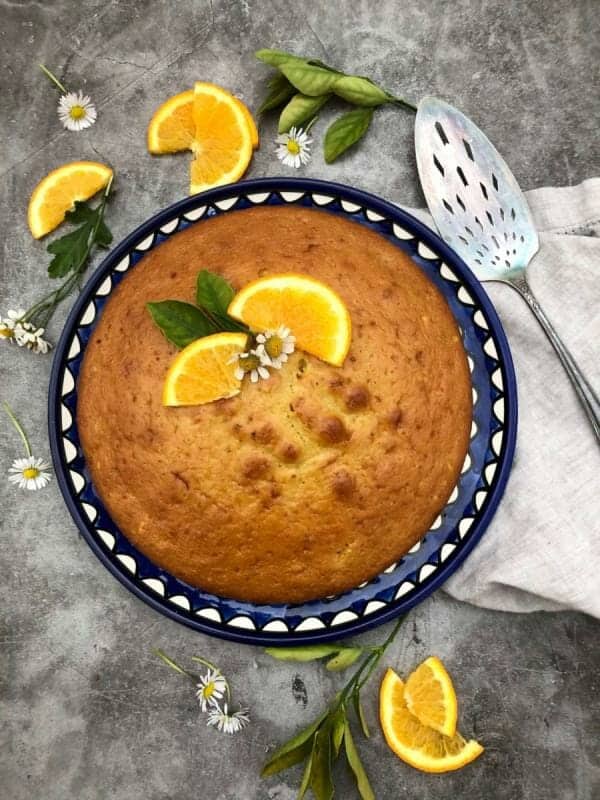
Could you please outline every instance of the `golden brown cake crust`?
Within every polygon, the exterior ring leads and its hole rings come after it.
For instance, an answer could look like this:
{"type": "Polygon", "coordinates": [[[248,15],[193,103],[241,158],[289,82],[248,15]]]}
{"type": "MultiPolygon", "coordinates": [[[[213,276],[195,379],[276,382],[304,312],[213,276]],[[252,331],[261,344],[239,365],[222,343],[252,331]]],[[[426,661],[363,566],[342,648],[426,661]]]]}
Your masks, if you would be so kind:
{"type": "Polygon", "coordinates": [[[405,553],[426,531],[444,505],[455,484],[467,450],[471,418],[470,376],[457,326],[442,296],[416,265],[394,245],[358,224],[319,210],[259,207],[224,215],[193,225],[147,253],[111,296],[87,347],[78,388],[78,423],[83,447],[95,486],[122,533],[156,564],[195,586],[220,595],[256,602],[299,602],[345,591],[374,576],[405,553]],[[163,379],[176,350],[153,324],[144,303],[166,299],[193,300],[197,272],[202,268],[221,273],[238,289],[258,276],[294,271],[314,276],[337,290],[349,309],[353,326],[352,346],[343,368],[334,368],[298,351],[279,373],[256,385],[244,384],[240,396],[195,408],[165,408],[160,404],[163,379]]]}

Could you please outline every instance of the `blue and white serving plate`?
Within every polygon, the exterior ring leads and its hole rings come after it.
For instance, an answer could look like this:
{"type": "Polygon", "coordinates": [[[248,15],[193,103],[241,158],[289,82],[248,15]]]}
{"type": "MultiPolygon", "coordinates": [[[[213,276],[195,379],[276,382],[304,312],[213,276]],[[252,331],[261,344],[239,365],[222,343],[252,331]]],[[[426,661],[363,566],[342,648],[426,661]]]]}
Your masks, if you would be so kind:
{"type": "Polygon", "coordinates": [[[70,512],[87,543],[109,571],[131,591],[160,612],[199,631],[239,642],[264,645],[313,643],[342,638],[382,623],[414,606],[442,584],[466,558],[488,526],[504,491],[513,458],[517,423],[517,394],[511,354],[501,324],[482,286],[458,256],[430,229],[402,210],[370,194],[341,185],[314,180],[273,178],[241,182],[190,197],[155,215],[114,248],[84,288],[69,317],[55,353],[49,393],[49,426],[51,447],[57,478],[70,512]],[[470,445],[459,480],[440,516],[408,554],[373,580],[339,596],[295,605],[259,605],[216,596],[184,583],[155,565],[129,542],[111,519],[91,480],[81,448],[76,415],[78,378],[86,346],[111,292],[148,251],[181,230],[216,215],[232,214],[257,205],[298,205],[345,217],[378,233],[410,255],[444,295],[460,327],[471,371],[474,403],[470,445]]]}

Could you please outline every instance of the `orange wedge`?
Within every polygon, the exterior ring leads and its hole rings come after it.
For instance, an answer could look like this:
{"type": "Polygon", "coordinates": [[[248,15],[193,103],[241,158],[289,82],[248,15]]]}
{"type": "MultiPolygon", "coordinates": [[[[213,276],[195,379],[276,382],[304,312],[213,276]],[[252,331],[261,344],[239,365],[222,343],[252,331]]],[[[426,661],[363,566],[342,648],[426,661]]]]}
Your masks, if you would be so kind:
{"type": "Polygon", "coordinates": [[[234,396],[240,392],[241,381],[234,376],[236,364],[231,362],[232,357],[246,349],[247,337],[244,333],[222,332],[196,340],[183,349],[176,357],[168,370],[163,389],[162,401],[164,406],[182,406],[199,405],[234,396]]]}
{"type": "Polygon", "coordinates": [[[433,656],[426,659],[407,679],[404,689],[404,697],[408,710],[418,718],[421,723],[447,736],[453,737],[456,732],[457,716],[457,698],[451,679],[442,662],[437,657],[433,656]]]}
{"type": "Polygon", "coordinates": [[[341,366],[349,350],[351,339],[351,324],[349,312],[340,297],[326,285],[305,275],[289,273],[261,278],[245,286],[233,299],[228,309],[228,315],[244,322],[252,329],[262,331],[275,329],[282,325],[289,327],[296,340],[296,348],[311,354],[332,365],[341,366]]]}
{"type": "Polygon", "coordinates": [[[210,83],[197,82],[194,89],[195,95],[193,112],[195,123],[195,139],[192,147],[195,157],[191,165],[190,194],[194,194],[216,186],[232,183],[242,177],[248,166],[252,156],[252,132],[248,125],[246,111],[239,100],[222,88],[210,83]]]}
{"type": "Polygon", "coordinates": [[[388,669],[384,677],[380,690],[380,721],[387,743],[400,759],[419,770],[431,773],[440,773],[460,769],[477,758],[485,749],[475,740],[466,741],[457,731],[451,738],[423,724],[408,710],[405,697],[405,684],[393,670],[388,669]]]}
{"type": "Polygon", "coordinates": [[[150,122],[147,133],[147,144],[149,152],[155,154],[162,154],[178,152],[192,148],[195,135],[195,124],[193,112],[195,94],[193,90],[188,90],[173,96],[166,101],[157,109],[150,122]]]}
{"type": "Polygon", "coordinates": [[[49,173],[35,188],[30,198],[27,215],[29,228],[33,236],[37,239],[49,233],[64,221],[66,213],[73,208],[75,201],[85,201],[107,186],[113,175],[112,169],[102,163],[87,161],[77,161],[68,163],[49,173]]]}
{"type": "Polygon", "coordinates": [[[246,105],[224,89],[211,83],[197,82],[193,90],[185,91],[170,98],[160,106],[151,119],[147,134],[147,149],[154,154],[163,154],[191,150],[195,156],[191,166],[190,193],[194,194],[212,187],[237,181],[244,174],[252,157],[252,150],[258,146],[258,132],[255,121],[246,105]]]}

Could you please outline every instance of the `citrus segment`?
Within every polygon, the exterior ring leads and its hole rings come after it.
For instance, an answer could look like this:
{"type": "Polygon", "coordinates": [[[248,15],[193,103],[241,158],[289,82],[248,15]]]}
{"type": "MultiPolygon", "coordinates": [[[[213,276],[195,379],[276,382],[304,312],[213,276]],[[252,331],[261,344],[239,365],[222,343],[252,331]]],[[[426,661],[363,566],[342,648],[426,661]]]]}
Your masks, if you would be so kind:
{"type": "Polygon", "coordinates": [[[147,133],[147,145],[150,153],[157,154],[173,153],[193,148],[192,144],[195,136],[195,124],[193,112],[194,100],[194,90],[189,90],[173,96],[163,103],[157,110],[150,121],[147,133]]]}
{"type": "Polygon", "coordinates": [[[457,700],[452,681],[443,664],[437,657],[433,656],[426,659],[407,679],[404,689],[404,696],[408,710],[417,717],[421,723],[447,736],[452,736],[456,733],[457,715],[457,700]]]}
{"type": "Polygon", "coordinates": [[[252,156],[252,135],[240,102],[224,89],[209,83],[196,82],[194,92],[193,114],[195,125],[195,135],[192,147],[195,156],[191,166],[190,193],[194,194],[212,187],[226,184],[236,181],[245,173],[252,156]]]}
{"type": "Polygon", "coordinates": [[[234,396],[240,392],[241,381],[235,377],[236,364],[230,361],[237,354],[243,352],[247,344],[247,336],[242,333],[223,332],[211,335],[194,341],[179,353],[168,370],[163,389],[162,403],[166,406],[180,406],[199,405],[234,396]]]}
{"type": "Polygon", "coordinates": [[[458,733],[451,737],[446,736],[424,725],[408,710],[404,694],[405,686],[399,676],[389,668],[384,677],[380,691],[380,722],[388,745],[403,761],[424,772],[438,773],[456,770],[471,762],[481,754],[484,748],[474,740],[467,741],[458,733]]]}
{"type": "Polygon", "coordinates": [[[244,114],[248,128],[250,132],[252,145],[253,149],[258,149],[259,145],[259,135],[256,123],[250,111],[244,102],[238,98],[234,97],[244,114]]]}
{"type": "Polygon", "coordinates": [[[35,188],[30,199],[28,209],[28,225],[33,236],[37,239],[47,234],[64,221],[66,213],[73,208],[75,201],[86,201],[106,186],[112,178],[113,172],[108,166],[97,162],[85,161],[69,162],[49,173],[35,188]]]}
{"type": "Polygon", "coordinates": [[[329,287],[310,277],[298,274],[288,273],[261,278],[245,286],[233,299],[228,309],[228,314],[256,330],[276,329],[281,325],[288,327],[296,338],[296,347],[336,366],[342,365],[350,347],[351,335],[351,324],[349,312],[340,297],[329,287]]]}

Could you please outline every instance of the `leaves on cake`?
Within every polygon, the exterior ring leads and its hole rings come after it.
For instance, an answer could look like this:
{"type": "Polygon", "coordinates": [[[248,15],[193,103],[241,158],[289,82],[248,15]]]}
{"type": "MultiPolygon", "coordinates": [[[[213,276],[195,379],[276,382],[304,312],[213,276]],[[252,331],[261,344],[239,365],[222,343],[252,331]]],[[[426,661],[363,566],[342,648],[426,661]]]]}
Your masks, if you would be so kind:
{"type": "Polygon", "coordinates": [[[159,302],[147,302],[147,307],[155,323],[161,330],[167,339],[178,348],[183,348],[199,338],[215,333],[217,329],[199,308],[189,303],[175,300],[167,300],[159,302]]]}
{"type": "Polygon", "coordinates": [[[233,287],[221,276],[203,269],[197,276],[196,297],[197,305],[177,300],[168,300],[147,303],[147,307],[155,323],[170,342],[179,348],[183,348],[200,338],[225,331],[249,333],[249,327],[227,315],[227,309],[235,293],[233,287]]]}

